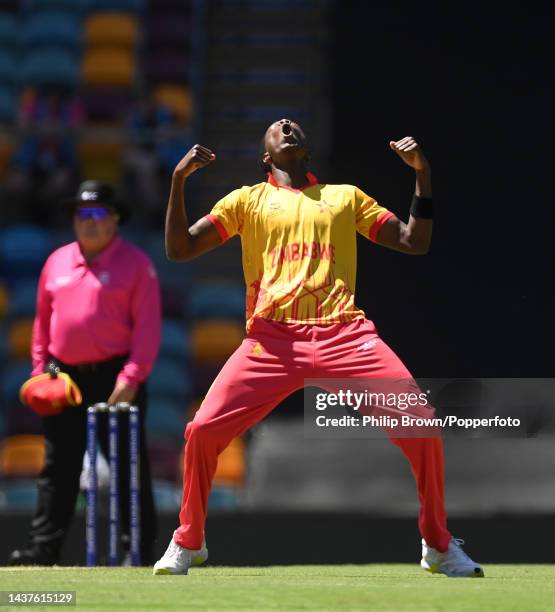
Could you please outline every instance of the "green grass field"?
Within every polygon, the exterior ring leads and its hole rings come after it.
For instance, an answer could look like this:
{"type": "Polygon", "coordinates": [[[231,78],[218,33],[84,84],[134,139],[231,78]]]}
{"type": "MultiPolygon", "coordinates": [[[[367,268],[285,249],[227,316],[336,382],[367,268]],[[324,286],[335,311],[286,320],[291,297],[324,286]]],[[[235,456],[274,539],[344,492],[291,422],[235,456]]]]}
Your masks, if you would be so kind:
{"type": "MultiPolygon", "coordinates": [[[[342,610],[465,610],[470,611],[511,610],[516,611],[555,610],[555,566],[520,566],[498,565],[485,566],[486,579],[449,579],[443,576],[427,574],[414,565],[341,565],[335,566],[238,567],[208,567],[191,569],[188,576],[152,576],[149,568],[0,568],[0,590],[35,591],[76,591],[78,610],[167,610],[171,609],[210,610],[342,610]]],[[[23,609],[19,606],[1,609],[23,609]]]]}

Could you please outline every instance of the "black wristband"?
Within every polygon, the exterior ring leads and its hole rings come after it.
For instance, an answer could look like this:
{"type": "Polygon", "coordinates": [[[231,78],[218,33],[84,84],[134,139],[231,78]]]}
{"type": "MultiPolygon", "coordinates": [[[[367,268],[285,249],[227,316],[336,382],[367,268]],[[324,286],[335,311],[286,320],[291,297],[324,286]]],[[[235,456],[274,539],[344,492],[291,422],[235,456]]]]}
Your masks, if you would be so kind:
{"type": "Polygon", "coordinates": [[[424,198],[420,197],[415,194],[413,197],[410,209],[410,214],[414,217],[418,218],[431,219],[433,218],[433,203],[432,198],[424,198]]]}

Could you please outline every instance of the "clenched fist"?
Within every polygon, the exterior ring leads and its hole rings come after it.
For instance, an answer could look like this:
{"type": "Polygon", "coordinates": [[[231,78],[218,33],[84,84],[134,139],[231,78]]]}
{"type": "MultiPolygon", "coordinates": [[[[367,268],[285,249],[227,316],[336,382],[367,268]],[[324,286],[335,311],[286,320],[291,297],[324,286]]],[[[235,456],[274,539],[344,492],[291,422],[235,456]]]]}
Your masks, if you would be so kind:
{"type": "Polygon", "coordinates": [[[389,144],[390,148],[397,153],[404,162],[415,170],[422,170],[429,168],[429,164],[418,144],[412,137],[408,136],[396,141],[390,141],[389,144]]]}
{"type": "Polygon", "coordinates": [[[196,144],[189,151],[181,160],[177,165],[173,174],[185,178],[197,170],[207,165],[216,159],[215,154],[210,150],[202,145],[196,144]]]}

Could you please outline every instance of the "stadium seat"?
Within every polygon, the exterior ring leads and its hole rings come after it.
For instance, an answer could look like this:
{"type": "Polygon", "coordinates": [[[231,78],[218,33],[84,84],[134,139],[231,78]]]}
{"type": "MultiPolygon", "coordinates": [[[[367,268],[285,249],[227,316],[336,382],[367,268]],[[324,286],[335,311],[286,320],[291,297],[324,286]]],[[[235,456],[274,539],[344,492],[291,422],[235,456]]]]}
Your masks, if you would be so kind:
{"type": "Polygon", "coordinates": [[[188,287],[191,281],[191,266],[184,265],[181,263],[169,261],[165,253],[164,237],[162,232],[150,235],[146,242],[145,249],[151,258],[158,273],[159,279],[162,286],[188,287]]]}
{"type": "Polygon", "coordinates": [[[188,404],[187,408],[186,417],[187,422],[193,419],[196,413],[200,407],[202,403],[204,397],[198,396],[188,404]]]}
{"type": "Polygon", "coordinates": [[[205,395],[223,366],[224,360],[218,361],[209,365],[195,363],[192,359],[191,369],[193,384],[193,392],[195,396],[203,396],[205,395]]]}
{"type": "Polygon", "coordinates": [[[8,403],[6,414],[6,429],[7,435],[34,434],[39,435],[43,433],[43,422],[41,417],[30,408],[22,404],[18,401],[14,400],[8,403]]]}
{"type": "Polygon", "coordinates": [[[66,47],[73,50],[77,50],[80,46],[82,37],[81,26],[79,19],[74,15],[61,12],[53,12],[51,13],[41,12],[37,14],[30,14],[23,24],[21,34],[21,41],[24,47],[29,48],[34,48],[45,45],[52,46],[54,41],[56,45],[66,47]]]}
{"type": "Polygon", "coordinates": [[[85,26],[85,40],[88,47],[122,47],[128,49],[133,49],[138,39],[138,24],[135,17],[127,13],[120,13],[107,12],[103,13],[94,13],[87,20],[85,26]]]}
{"type": "Polygon", "coordinates": [[[12,286],[26,277],[36,278],[50,252],[51,244],[49,233],[45,229],[32,225],[12,225],[0,231],[0,274],[7,283],[12,286]]]}
{"type": "Polygon", "coordinates": [[[183,409],[183,404],[166,399],[161,399],[151,395],[147,417],[146,426],[149,432],[158,436],[172,436],[175,438],[182,438],[186,421],[185,412],[183,409]]]}
{"type": "Polygon", "coordinates": [[[15,435],[7,438],[0,442],[0,476],[7,477],[36,477],[40,472],[44,464],[44,439],[42,435],[15,435]]]}
{"type": "Polygon", "coordinates": [[[90,159],[106,159],[115,160],[121,157],[123,150],[123,143],[119,142],[93,141],[85,141],[80,144],[79,151],[81,162],[85,162],[90,159]]]}
{"type": "Polygon", "coordinates": [[[217,282],[199,284],[192,288],[189,297],[189,313],[192,319],[220,318],[234,318],[243,319],[245,315],[245,290],[243,285],[231,283],[217,282]]]}
{"type": "Polygon", "coordinates": [[[145,245],[148,234],[144,227],[138,225],[126,224],[121,228],[119,234],[126,240],[132,243],[136,246],[143,250],[145,249],[145,245]]]}
{"type": "Polygon", "coordinates": [[[192,131],[188,128],[176,133],[175,132],[170,136],[168,135],[164,140],[159,143],[158,152],[158,158],[162,169],[166,172],[172,172],[175,167],[183,157],[183,152],[188,150],[193,146],[192,131]]]}
{"type": "Polygon", "coordinates": [[[208,501],[208,506],[210,510],[224,510],[229,511],[238,507],[241,502],[241,492],[237,487],[222,486],[221,484],[217,484],[211,490],[208,501]]]}
{"type": "MultiPolygon", "coordinates": [[[[0,325],[0,375],[2,371],[2,368],[7,361],[8,347],[8,335],[7,330],[4,325],[0,325]]],[[[0,414],[2,411],[0,409],[0,414]]],[[[0,404],[1,407],[1,401],[0,404]]]]}
{"type": "MultiPolygon", "coordinates": [[[[6,437],[6,422],[5,415],[1,409],[0,412],[0,440],[1,440],[6,437]]],[[[1,504],[0,502],[0,506],[1,508],[1,504]]]]}
{"type": "Polygon", "coordinates": [[[183,324],[177,323],[176,321],[164,320],[162,326],[160,353],[161,358],[165,357],[174,359],[183,364],[189,355],[190,345],[190,340],[183,324]]]}
{"type": "Polygon", "coordinates": [[[8,311],[9,305],[9,295],[7,287],[0,281],[0,322],[5,317],[8,311]]]}
{"type": "Polygon", "coordinates": [[[33,319],[21,319],[11,324],[8,333],[8,353],[10,358],[14,361],[28,361],[32,355],[30,351],[33,323],[33,319]]]}
{"type": "Polygon", "coordinates": [[[9,363],[9,361],[0,374],[1,375],[0,384],[0,394],[6,402],[18,401],[20,387],[30,376],[32,368],[31,362],[21,362],[9,363]]]}
{"type": "Polygon", "coordinates": [[[181,11],[174,13],[167,13],[151,16],[146,25],[146,35],[147,45],[149,49],[169,48],[174,49],[189,48],[191,43],[191,24],[181,11]]]}
{"type": "Polygon", "coordinates": [[[149,0],[147,7],[150,13],[160,13],[173,11],[182,13],[189,13],[191,9],[192,0],[149,0]]]}
{"type": "Polygon", "coordinates": [[[36,306],[37,278],[30,278],[27,280],[22,280],[13,286],[10,295],[10,305],[8,313],[12,319],[26,317],[33,318],[35,314],[36,306]]]}
{"type": "MultiPolygon", "coordinates": [[[[182,288],[172,285],[162,284],[161,289],[162,315],[165,320],[183,321],[186,312],[185,303],[185,298],[182,288]]],[[[187,342],[190,346],[190,341],[187,342]]]]}
{"type": "Polygon", "coordinates": [[[90,122],[116,122],[123,121],[130,105],[131,101],[131,93],[128,89],[119,87],[92,87],[84,90],[83,97],[86,116],[90,122]]]}
{"type": "Polygon", "coordinates": [[[77,13],[84,10],[88,7],[89,0],[22,0],[22,7],[24,12],[36,14],[41,11],[54,11],[52,10],[77,13]]]}
{"type": "Polygon", "coordinates": [[[81,169],[83,176],[92,177],[96,180],[108,183],[117,184],[121,181],[122,171],[120,160],[113,161],[111,160],[93,159],[95,160],[88,160],[87,163],[81,165],[81,169]]]}
{"type": "Polygon", "coordinates": [[[68,228],[66,229],[59,229],[51,231],[52,244],[52,248],[55,249],[68,244],[75,241],[75,235],[73,229],[68,228]]]}
{"type": "Polygon", "coordinates": [[[159,103],[167,107],[174,115],[179,124],[188,124],[192,113],[192,96],[189,88],[181,85],[169,84],[163,84],[156,87],[154,94],[155,100],[159,103]]]}
{"type": "Polygon", "coordinates": [[[1,49],[0,47],[0,82],[5,90],[8,86],[13,86],[16,84],[18,77],[18,68],[15,54],[13,50],[1,49]]]}
{"type": "Polygon", "coordinates": [[[213,78],[217,78],[226,84],[233,84],[239,86],[261,86],[271,84],[275,86],[283,87],[288,86],[292,87],[304,85],[314,77],[303,70],[294,70],[279,68],[269,68],[267,69],[223,70],[214,74],[213,78]]]}
{"type": "Polygon", "coordinates": [[[170,358],[161,357],[157,361],[149,378],[149,391],[152,397],[161,398],[168,398],[180,403],[184,410],[185,403],[191,394],[192,382],[186,364],[177,360],[170,358]]]}
{"type": "Polygon", "coordinates": [[[151,464],[151,469],[152,477],[174,482],[178,480],[180,471],[179,464],[181,447],[183,443],[183,431],[173,432],[169,435],[155,435],[149,427],[149,440],[148,445],[151,464]]]}
{"type": "Polygon", "coordinates": [[[108,49],[102,48],[94,48],[88,50],[85,54],[82,65],[82,75],[84,84],[88,86],[123,87],[131,88],[134,83],[136,67],[134,54],[127,50],[112,48],[108,49]]]}
{"type": "Polygon", "coordinates": [[[174,83],[187,84],[190,77],[190,69],[188,57],[181,52],[177,52],[169,50],[162,50],[160,51],[151,51],[145,61],[145,71],[149,82],[153,84],[168,83],[174,83]]]}
{"type": "Polygon", "coordinates": [[[47,84],[52,84],[65,85],[72,88],[76,86],[78,82],[79,72],[79,67],[77,58],[74,53],[54,48],[44,48],[30,52],[22,63],[20,73],[22,82],[32,85],[47,84]]]}
{"type": "Polygon", "coordinates": [[[118,184],[122,175],[122,164],[123,144],[115,142],[82,142],[79,147],[79,154],[81,174],[85,176],[113,184],[118,184]]]}
{"type": "MultiPolygon", "coordinates": [[[[17,115],[17,98],[15,90],[11,88],[5,88],[0,86],[0,123],[12,124],[16,119],[17,115]]],[[[0,177],[4,176],[11,155],[12,149],[10,145],[4,140],[0,138],[0,177]]]]}
{"type": "Polygon", "coordinates": [[[88,0],[88,8],[92,11],[101,11],[106,10],[139,12],[144,10],[145,0],[88,0]]]}
{"type": "Polygon", "coordinates": [[[153,494],[157,510],[161,512],[172,512],[174,513],[179,510],[181,502],[182,487],[173,482],[168,482],[167,480],[157,479],[153,479],[153,494]]]}
{"type": "Polygon", "coordinates": [[[5,48],[14,48],[18,45],[19,25],[19,20],[17,14],[2,11],[0,14],[0,47],[5,48]]]}
{"type": "Polygon", "coordinates": [[[214,479],[215,484],[221,484],[239,486],[244,486],[246,472],[245,443],[241,437],[236,437],[231,442],[222,452],[218,458],[218,464],[214,479]]]}
{"type": "Polygon", "coordinates": [[[21,479],[7,480],[0,485],[0,509],[8,511],[13,511],[30,513],[35,511],[37,505],[38,491],[34,480],[26,478],[21,479]]]}
{"type": "Polygon", "coordinates": [[[197,322],[192,326],[191,333],[191,343],[192,359],[197,363],[203,365],[222,363],[237,349],[244,337],[244,329],[243,325],[233,321],[220,321],[214,320],[208,321],[197,322]]]}

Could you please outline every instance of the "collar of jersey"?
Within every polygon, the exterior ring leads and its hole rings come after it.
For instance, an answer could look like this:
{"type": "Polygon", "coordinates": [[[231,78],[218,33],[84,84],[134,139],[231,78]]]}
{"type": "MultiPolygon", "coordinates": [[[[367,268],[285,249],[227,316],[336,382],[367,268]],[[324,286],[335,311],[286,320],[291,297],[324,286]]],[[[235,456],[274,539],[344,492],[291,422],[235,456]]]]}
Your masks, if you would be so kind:
{"type": "Polygon", "coordinates": [[[308,185],[301,189],[297,189],[293,188],[283,185],[279,184],[271,173],[267,173],[268,181],[270,184],[277,188],[281,188],[297,193],[299,193],[312,186],[318,184],[318,180],[315,175],[310,172],[306,173],[306,177],[309,183],[308,185]]]}

